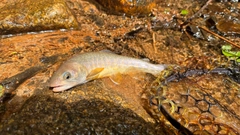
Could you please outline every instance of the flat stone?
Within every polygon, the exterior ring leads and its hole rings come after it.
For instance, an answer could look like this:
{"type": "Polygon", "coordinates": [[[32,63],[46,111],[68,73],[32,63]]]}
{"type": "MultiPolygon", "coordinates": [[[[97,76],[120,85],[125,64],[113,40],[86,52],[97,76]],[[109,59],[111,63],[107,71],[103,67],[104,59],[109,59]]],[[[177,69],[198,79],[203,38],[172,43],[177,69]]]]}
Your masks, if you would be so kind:
{"type": "Polygon", "coordinates": [[[74,16],[71,12],[69,8],[67,6],[64,0],[41,0],[37,1],[33,0],[20,0],[20,1],[13,3],[9,3],[4,6],[0,9],[0,34],[12,34],[26,32],[33,32],[46,30],[67,29],[73,28],[74,29],[78,28],[78,24],[74,16]]]}

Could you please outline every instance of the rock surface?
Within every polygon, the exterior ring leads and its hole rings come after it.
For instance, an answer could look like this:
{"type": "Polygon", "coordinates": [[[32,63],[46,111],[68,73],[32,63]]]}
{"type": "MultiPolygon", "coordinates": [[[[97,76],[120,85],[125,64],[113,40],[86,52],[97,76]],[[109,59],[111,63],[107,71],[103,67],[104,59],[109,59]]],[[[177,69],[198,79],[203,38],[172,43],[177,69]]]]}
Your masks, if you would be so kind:
{"type": "Polygon", "coordinates": [[[31,0],[21,0],[16,2],[8,3],[0,9],[0,34],[12,34],[26,32],[34,32],[48,30],[68,29],[72,28],[76,29],[78,28],[78,24],[75,18],[67,6],[64,0],[41,0],[37,1],[31,0]]]}

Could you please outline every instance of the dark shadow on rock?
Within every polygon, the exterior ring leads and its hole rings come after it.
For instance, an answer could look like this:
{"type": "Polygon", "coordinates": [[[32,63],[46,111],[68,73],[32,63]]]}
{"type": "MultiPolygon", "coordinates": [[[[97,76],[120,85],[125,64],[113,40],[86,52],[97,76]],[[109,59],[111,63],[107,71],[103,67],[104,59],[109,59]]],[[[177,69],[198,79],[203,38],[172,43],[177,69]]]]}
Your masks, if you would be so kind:
{"type": "Polygon", "coordinates": [[[0,125],[0,134],[149,134],[159,134],[157,135],[166,134],[170,133],[160,125],[147,122],[131,110],[122,107],[110,102],[101,101],[97,99],[87,100],[81,100],[78,102],[67,103],[63,100],[53,98],[49,96],[43,95],[36,95],[28,99],[21,109],[16,113],[11,116],[7,119],[3,120],[0,125]]]}

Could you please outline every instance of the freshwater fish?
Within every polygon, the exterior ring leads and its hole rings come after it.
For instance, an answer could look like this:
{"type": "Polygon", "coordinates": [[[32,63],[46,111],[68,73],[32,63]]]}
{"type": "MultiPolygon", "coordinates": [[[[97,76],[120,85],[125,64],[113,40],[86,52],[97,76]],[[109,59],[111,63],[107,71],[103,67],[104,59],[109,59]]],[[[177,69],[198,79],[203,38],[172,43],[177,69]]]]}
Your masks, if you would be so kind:
{"type": "Polygon", "coordinates": [[[82,84],[95,79],[106,77],[110,77],[119,74],[125,74],[142,72],[149,73],[155,76],[156,76],[161,73],[160,72],[166,68],[166,65],[160,64],[153,64],[145,60],[141,59],[133,58],[125,56],[118,55],[113,53],[104,51],[99,51],[101,52],[90,52],[81,54],[74,56],[62,64],[59,68],[53,75],[50,80],[49,85],[49,87],[53,88],[53,92],[58,92],[66,90],[78,85],[82,84]]]}

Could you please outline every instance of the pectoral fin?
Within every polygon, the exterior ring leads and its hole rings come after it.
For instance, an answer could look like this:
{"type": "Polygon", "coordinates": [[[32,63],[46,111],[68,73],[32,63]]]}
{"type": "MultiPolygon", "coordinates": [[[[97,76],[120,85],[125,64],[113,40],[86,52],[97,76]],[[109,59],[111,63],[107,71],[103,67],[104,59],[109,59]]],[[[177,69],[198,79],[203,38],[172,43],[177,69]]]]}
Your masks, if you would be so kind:
{"type": "Polygon", "coordinates": [[[103,68],[97,68],[93,70],[88,74],[88,77],[87,75],[86,80],[91,80],[99,78],[100,73],[105,69],[103,68]]]}
{"type": "Polygon", "coordinates": [[[112,82],[118,85],[121,83],[122,79],[122,74],[118,73],[109,77],[112,82]]]}

